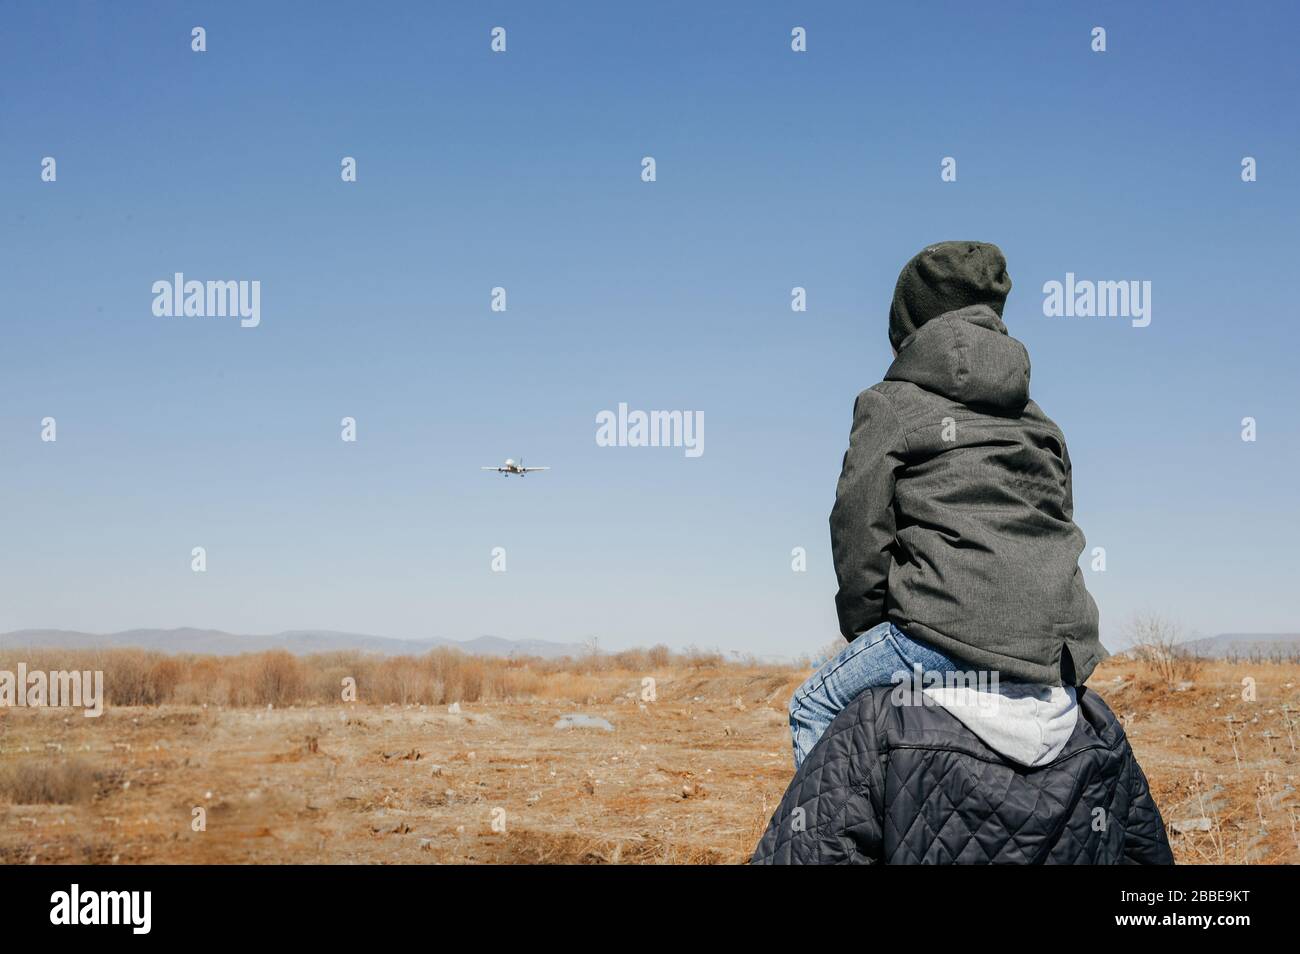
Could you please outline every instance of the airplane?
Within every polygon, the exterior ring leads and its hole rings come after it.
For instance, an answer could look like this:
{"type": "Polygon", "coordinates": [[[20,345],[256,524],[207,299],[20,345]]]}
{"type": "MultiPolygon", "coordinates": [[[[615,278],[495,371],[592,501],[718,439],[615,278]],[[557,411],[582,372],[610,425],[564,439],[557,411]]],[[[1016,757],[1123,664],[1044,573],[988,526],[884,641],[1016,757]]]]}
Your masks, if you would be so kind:
{"type": "Polygon", "coordinates": [[[515,474],[521,476],[529,472],[550,470],[549,466],[535,467],[525,467],[522,458],[517,462],[512,459],[507,459],[503,465],[495,467],[482,467],[481,470],[496,471],[505,476],[515,474]]]}

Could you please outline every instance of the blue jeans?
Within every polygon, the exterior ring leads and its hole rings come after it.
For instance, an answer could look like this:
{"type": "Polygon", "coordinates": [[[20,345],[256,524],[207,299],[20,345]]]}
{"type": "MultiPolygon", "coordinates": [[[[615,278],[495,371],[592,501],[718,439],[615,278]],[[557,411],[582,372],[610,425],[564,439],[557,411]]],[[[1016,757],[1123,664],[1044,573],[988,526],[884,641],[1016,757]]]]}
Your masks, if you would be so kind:
{"type": "Polygon", "coordinates": [[[965,668],[927,644],[913,640],[892,624],[886,621],[860,635],[836,656],[828,661],[795,692],[790,702],[789,713],[796,771],[838,713],[866,688],[890,685],[895,673],[910,674],[918,664],[924,672],[955,672],[965,668]]]}

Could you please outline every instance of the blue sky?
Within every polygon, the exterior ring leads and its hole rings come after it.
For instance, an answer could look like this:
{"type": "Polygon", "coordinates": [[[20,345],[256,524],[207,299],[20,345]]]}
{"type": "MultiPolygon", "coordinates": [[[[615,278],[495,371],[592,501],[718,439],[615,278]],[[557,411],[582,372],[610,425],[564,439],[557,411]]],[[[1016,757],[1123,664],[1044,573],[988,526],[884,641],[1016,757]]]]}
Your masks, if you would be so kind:
{"type": "Polygon", "coordinates": [[[1107,571],[1086,573],[1112,647],[1134,611],[1157,610],[1198,632],[1296,630],[1297,317],[1297,13],[1291,5],[1134,4],[576,3],[343,4],[7,2],[0,14],[0,342],[0,629],[195,626],[250,632],[322,627],[398,636],[596,638],[607,648],[661,642],[795,656],[836,637],[827,521],[856,393],[880,379],[890,359],[885,318],[898,269],[925,244],[958,237],[999,243],[1015,284],[1004,318],[1033,358],[1032,395],[1066,432],[1075,466],[1076,517],[1092,545],[1107,548],[1107,571]],[[153,316],[151,283],[180,271],[190,278],[261,281],[261,325],[153,316]],[[1152,323],[1044,317],[1042,284],[1065,277],[1152,282],[1152,323]],[[623,401],[635,408],[702,410],[707,450],[597,447],[594,415],[623,401]],[[518,455],[554,470],[518,481],[480,472],[478,467],[518,455]],[[808,53],[790,51],[791,27],[808,29],[808,53]],[[489,311],[491,287],[507,288],[508,312],[489,311]],[[794,285],[808,288],[808,312],[789,310],[794,285]],[[192,547],[208,549],[208,572],[190,572],[192,547]],[[358,182],[340,181],[341,157],[357,158],[358,182]],[[357,418],[358,442],[340,441],[341,417],[357,418]],[[489,51],[492,27],[507,28],[507,53],[489,51]],[[1257,158],[1258,182],[1241,182],[1241,157],[1257,158]],[[808,548],[808,572],[790,571],[794,546],[808,548]],[[1092,27],[1106,27],[1108,52],[1090,51],[1092,27]],[[43,417],[57,418],[58,442],[39,440],[43,417]],[[940,181],[942,157],[957,158],[958,181],[940,181]],[[193,26],[207,29],[207,53],[190,51],[193,26]],[[42,157],[56,157],[58,181],[41,182],[42,157]],[[1258,441],[1240,440],[1242,417],[1257,418],[1258,441]],[[494,546],[507,548],[507,572],[490,571],[494,546]],[[640,181],[645,155],[657,159],[657,182],[640,181]]]}

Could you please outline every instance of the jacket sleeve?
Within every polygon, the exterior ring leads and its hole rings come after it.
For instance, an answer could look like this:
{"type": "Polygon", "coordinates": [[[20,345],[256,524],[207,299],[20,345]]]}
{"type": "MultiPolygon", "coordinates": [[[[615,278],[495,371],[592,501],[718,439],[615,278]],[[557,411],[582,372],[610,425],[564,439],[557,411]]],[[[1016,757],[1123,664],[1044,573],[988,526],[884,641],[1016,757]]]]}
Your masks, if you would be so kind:
{"type": "Polygon", "coordinates": [[[896,530],[893,500],[896,468],[901,465],[905,441],[903,429],[886,395],[867,389],[856,398],[849,448],[845,454],[830,521],[832,550],[839,586],[836,603],[841,633],[848,640],[884,621],[888,575],[896,530]]]}
{"type": "Polygon", "coordinates": [[[1130,747],[1127,753],[1131,768],[1129,813],[1125,833],[1124,860],[1127,864],[1150,865],[1173,865],[1174,861],[1162,816],[1150,792],[1147,780],[1130,747]]]}

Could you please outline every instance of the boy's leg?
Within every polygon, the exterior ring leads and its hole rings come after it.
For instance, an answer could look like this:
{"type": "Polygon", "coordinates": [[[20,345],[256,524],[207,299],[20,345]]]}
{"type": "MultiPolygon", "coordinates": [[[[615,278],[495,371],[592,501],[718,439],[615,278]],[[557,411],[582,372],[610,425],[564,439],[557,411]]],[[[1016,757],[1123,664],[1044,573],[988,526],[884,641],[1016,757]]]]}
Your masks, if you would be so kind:
{"type": "Polygon", "coordinates": [[[860,635],[810,677],[792,696],[789,711],[795,765],[797,769],[838,713],[866,688],[889,684],[894,671],[907,671],[889,638],[891,634],[890,624],[885,622],[860,635]]]}
{"type": "Polygon", "coordinates": [[[932,646],[913,639],[904,632],[891,624],[888,640],[896,651],[899,664],[894,668],[905,673],[911,673],[917,666],[924,672],[937,672],[944,673],[961,671],[967,668],[932,646]]]}
{"type": "Polygon", "coordinates": [[[892,684],[895,674],[910,675],[915,665],[928,672],[953,672],[962,668],[959,664],[933,647],[912,639],[888,621],[860,635],[842,651],[826,663],[794,693],[789,708],[793,750],[796,770],[838,714],[865,689],[892,684]]]}

